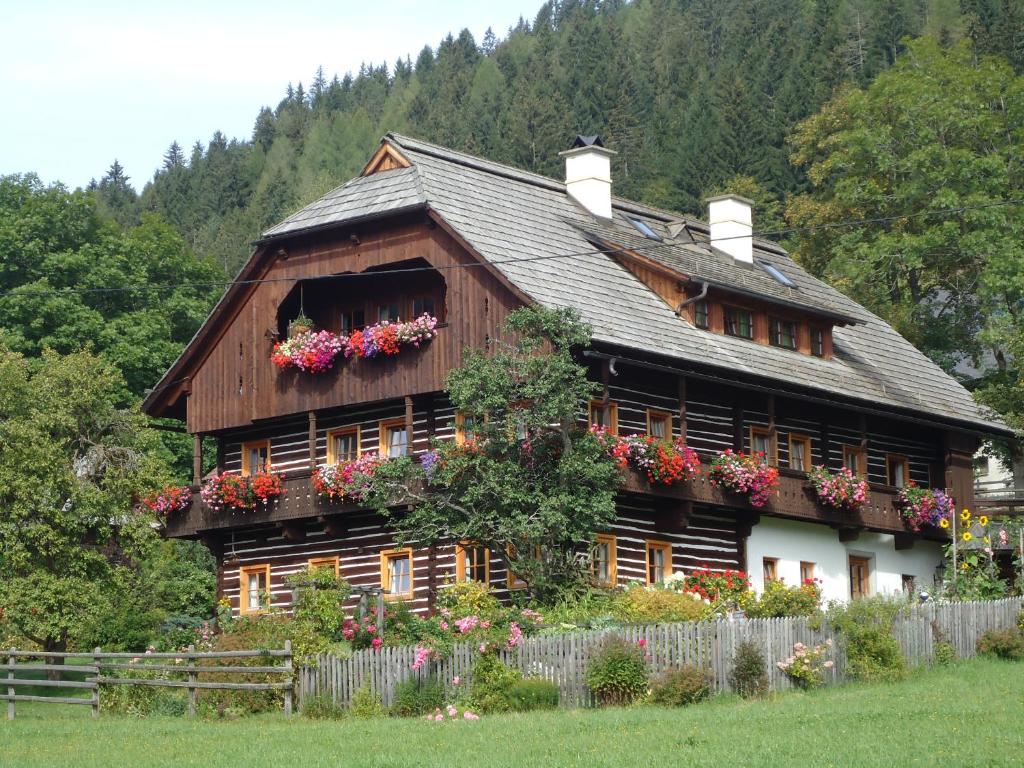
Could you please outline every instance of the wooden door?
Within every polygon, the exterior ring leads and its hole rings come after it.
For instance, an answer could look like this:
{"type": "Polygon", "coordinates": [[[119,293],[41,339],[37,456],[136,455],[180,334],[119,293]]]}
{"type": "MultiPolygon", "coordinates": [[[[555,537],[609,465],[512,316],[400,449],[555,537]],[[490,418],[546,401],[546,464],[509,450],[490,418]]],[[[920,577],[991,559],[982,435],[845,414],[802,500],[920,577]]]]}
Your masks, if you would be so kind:
{"type": "Polygon", "coordinates": [[[868,558],[850,555],[849,558],[849,570],[850,576],[851,598],[856,599],[862,597],[866,597],[870,595],[870,563],[868,558]]]}

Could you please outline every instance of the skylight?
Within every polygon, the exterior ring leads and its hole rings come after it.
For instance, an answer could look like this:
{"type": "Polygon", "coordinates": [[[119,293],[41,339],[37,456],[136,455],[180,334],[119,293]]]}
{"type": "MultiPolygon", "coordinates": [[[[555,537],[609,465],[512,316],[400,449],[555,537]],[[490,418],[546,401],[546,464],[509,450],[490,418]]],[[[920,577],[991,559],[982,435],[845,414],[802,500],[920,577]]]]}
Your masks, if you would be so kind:
{"type": "Polygon", "coordinates": [[[634,227],[646,237],[656,241],[662,241],[662,237],[655,232],[647,223],[639,219],[627,217],[634,227]]]}
{"type": "Polygon", "coordinates": [[[759,265],[772,277],[778,282],[784,286],[793,288],[796,287],[794,282],[776,267],[768,262],[762,261],[758,261],[759,265]]]}

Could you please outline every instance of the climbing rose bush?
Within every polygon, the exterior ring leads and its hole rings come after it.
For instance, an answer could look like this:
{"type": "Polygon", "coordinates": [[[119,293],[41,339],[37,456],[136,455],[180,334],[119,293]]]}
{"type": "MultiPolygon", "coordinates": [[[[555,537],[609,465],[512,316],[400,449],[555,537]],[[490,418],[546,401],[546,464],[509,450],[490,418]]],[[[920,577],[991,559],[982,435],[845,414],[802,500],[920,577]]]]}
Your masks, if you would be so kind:
{"type": "Polygon", "coordinates": [[[609,433],[603,428],[593,426],[592,431],[611,457],[615,459],[621,468],[630,467],[646,475],[649,482],[667,485],[691,479],[700,472],[700,459],[696,452],[685,444],[681,437],[671,441],[644,435],[615,436],[609,433]]]}
{"type": "Polygon", "coordinates": [[[834,664],[827,656],[834,642],[829,638],[825,643],[811,648],[800,642],[794,643],[792,655],[786,659],[776,662],[776,666],[788,676],[798,687],[807,689],[818,687],[824,683],[826,671],[832,668],[834,664]]]}
{"type": "Polygon", "coordinates": [[[807,475],[809,482],[816,494],[820,504],[838,511],[857,512],[869,499],[869,486],[866,480],[858,479],[849,468],[845,467],[836,472],[832,472],[822,465],[813,467],[807,475]]]}
{"type": "Polygon", "coordinates": [[[312,478],[317,493],[333,501],[348,502],[358,502],[363,500],[369,490],[375,470],[387,459],[381,458],[375,451],[364,455],[353,461],[317,467],[312,478]]]}
{"type": "Polygon", "coordinates": [[[900,490],[896,500],[896,506],[905,523],[912,531],[919,532],[926,526],[947,528],[955,512],[955,506],[952,498],[945,491],[920,488],[912,481],[908,486],[900,490]]]}
{"type": "Polygon", "coordinates": [[[248,476],[243,476],[229,472],[225,472],[213,475],[204,482],[200,492],[203,502],[215,512],[221,512],[228,508],[244,510],[254,510],[259,503],[266,504],[284,494],[283,475],[268,470],[248,476]]]}
{"type": "Polygon", "coordinates": [[[187,487],[167,486],[161,490],[147,495],[142,501],[143,505],[159,516],[164,517],[187,510],[192,503],[192,491],[187,487]]]}
{"type": "Polygon", "coordinates": [[[759,508],[765,506],[769,501],[778,484],[778,470],[768,465],[762,452],[749,457],[743,453],[735,453],[729,448],[715,457],[710,466],[708,474],[713,485],[724,488],[735,493],[747,495],[751,505],[759,508]]]}

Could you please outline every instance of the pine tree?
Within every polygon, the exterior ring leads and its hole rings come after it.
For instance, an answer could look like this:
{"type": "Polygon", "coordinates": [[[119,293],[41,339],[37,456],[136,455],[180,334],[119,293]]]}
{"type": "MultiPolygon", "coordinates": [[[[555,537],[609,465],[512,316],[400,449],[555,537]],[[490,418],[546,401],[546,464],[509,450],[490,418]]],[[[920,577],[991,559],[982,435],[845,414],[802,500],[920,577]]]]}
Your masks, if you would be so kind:
{"type": "Polygon", "coordinates": [[[181,147],[175,140],[164,155],[164,170],[168,171],[175,168],[181,168],[184,164],[184,156],[181,147]]]}

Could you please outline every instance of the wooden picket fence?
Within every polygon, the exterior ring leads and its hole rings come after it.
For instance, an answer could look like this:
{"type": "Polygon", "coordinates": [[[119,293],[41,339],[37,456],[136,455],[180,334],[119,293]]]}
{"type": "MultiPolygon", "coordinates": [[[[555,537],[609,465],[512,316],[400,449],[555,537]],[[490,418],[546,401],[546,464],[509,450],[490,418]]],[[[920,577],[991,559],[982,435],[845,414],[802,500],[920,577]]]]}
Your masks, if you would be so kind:
{"type": "MultiPolygon", "coordinates": [[[[586,667],[592,650],[610,633],[634,643],[645,639],[653,674],[683,663],[702,665],[712,671],[717,691],[729,690],[729,673],[737,646],[746,639],[755,642],[763,651],[773,689],[787,689],[792,683],[774,663],[789,657],[796,642],[811,646],[835,639],[828,683],[844,680],[846,661],[841,641],[828,627],[806,617],[748,619],[633,626],[530,637],[514,650],[500,650],[501,661],[527,675],[551,680],[559,687],[562,707],[593,706],[593,700],[585,684],[586,667]]],[[[348,659],[326,654],[317,657],[316,664],[298,668],[297,691],[299,702],[321,696],[343,706],[351,705],[353,694],[365,685],[377,693],[385,706],[391,704],[396,684],[412,677],[440,679],[448,687],[457,676],[462,686],[469,683],[478,653],[472,644],[459,644],[450,656],[412,671],[415,649],[410,646],[357,651],[348,659]]],[[[915,605],[897,623],[893,631],[911,665],[926,663],[934,656],[935,635],[931,622],[942,630],[961,658],[974,657],[977,639],[985,630],[1014,626],[1024,605],[1022,597],[994,601],[915,605]]]]}
{"type": "Polygon", "coordinates": [[[158,687],[187,689],[188,711],[190,716],[195,716],[198,691],[203,689],[256,691],[279,690],[283,692],[285,714],[292,714],[295,683],[291,642],[286,640],[284,649],[196,652],[193,647],[181,652],[147,653],[102,652],[100,648],[91,653],[55,653],[12,649],[2,652],[7,658],[7,679],[0,679],[0,686],[6,686],[6,694],[0,693],[0,700],[7,700],[7,720],[15,719],[17,701],[90,706],[94,717],[100,713],[102,688],[109,685],[158,687]],[[279,681],[257,683],[199,679],[200,675],[218,675],[263,674],[284,677],[279,681]],[[80,680],[18,678],[18,670],[25,672],[85,673],[90,676],[80,680]],[[282,664],[263,666],[203,664],[212,660],[249,659],[254,658],[282,659],[282,664]],[[25,687],[53,689],[56,695],[20,694],[25,687]],[[89,691],[88,698],[60,694],[65,691],[89,691]],[[72,664],[60,663],[67,658],[85,662],[72,664]],[[148,677],[155,672],[167,675],[163,677],[148,677]]]}

